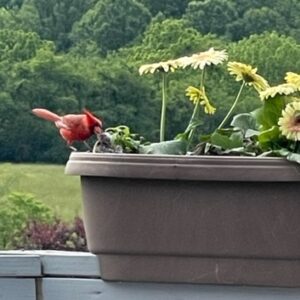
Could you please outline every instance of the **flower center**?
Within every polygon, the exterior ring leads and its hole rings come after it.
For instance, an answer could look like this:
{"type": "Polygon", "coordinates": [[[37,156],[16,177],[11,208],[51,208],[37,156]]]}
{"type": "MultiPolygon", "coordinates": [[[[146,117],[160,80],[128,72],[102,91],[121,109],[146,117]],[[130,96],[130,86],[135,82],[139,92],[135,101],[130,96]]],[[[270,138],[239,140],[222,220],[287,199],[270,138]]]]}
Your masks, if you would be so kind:
{"type": "Polygon", "coordinates": [[[247,73],[242,73],[243,78],[245,82],[250,83],[254,81],[254,78],[252,76],[247,73]]]}
{"type": "Polygon", "coordinates": [[[291,125],[291,130],[295,132],[300,132],[300,113],[296,113],[298,114],[294,115],[294,117],[293,121],[291,125]]]}

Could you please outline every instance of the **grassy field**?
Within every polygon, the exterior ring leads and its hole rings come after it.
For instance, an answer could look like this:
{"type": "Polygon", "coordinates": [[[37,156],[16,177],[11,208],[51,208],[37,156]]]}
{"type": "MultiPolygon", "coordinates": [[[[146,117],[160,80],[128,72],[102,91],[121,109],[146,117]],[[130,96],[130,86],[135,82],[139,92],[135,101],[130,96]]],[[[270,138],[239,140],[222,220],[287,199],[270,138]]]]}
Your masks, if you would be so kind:
{"type": "Polygon", "coordinates": [[[56,214],[64,220],[70,220],[77,215],[82,215],[80,184],[80,178],[76,176],[70,176],[64,175],[64,166],[41,164],[22,164],[0,163],[0,198],[11,192],[15,192],[30,193],[36,196],[36,198],[42,201],[52,208],[56,214]]]}

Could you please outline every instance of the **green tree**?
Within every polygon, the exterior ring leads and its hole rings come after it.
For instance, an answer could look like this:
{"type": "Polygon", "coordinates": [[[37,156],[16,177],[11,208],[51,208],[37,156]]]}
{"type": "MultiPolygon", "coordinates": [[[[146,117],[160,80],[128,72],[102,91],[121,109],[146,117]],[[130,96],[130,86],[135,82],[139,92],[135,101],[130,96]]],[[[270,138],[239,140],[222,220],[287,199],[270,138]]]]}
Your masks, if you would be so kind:
{"type": "Polygon", "coordinates": [[[94,1],[92,0],[65,0],[61,1],[51,0],[33,0],[36,7],[39,13],[41,26],[39,32],[40,36],[44,39],[52,40],[56,43],[58,50],[65,50],[69,48],[71,44],[69,37],[71,31],[74,23],[79,20],[86,11],[93,5],[94,1]]]}
{"type": "Polygon", "coordinates": [[[237,14],[235,5],[232,1],[224,0],[209,0],[205,1],[196,1],[190,2],[185,13],[184,17],[187,21],[189,25],[193,27],[203,34],[212,33],[222,36],[227,34],[227,28],[230,23],[237,19],[238,15],[237,14]]]}
{"type": "Polygon", "coordinates": [[[13,8],[18,8],[22,5],[23,1],[24,0],[0,0],[0,7],[13,8]]]}
{"type": "Polygon", "coordinates": [[[18,28],[18,25],[16,20],[15,13],[14,11],[3,7],[0,7],[0,28],[3,29],[11,29],[18,28]]]}
{"type": "Polygon", "coordinates": [[[211,47],[223,47],[225,43],[214,35],[203,35],[198,32],[187,24],[184,20],[170,19],[158,20],[153,21],[143,35],[140,42],[127,49],[121,51],[122,55],[129,57],[131,61],[135,63],[135,65],[150,62],[157,62],[163,60],[174,59],[178,57],[206,50],[211,47]]]}
{"type": "Polygon", "coordinates": [[[150,11],[153,16],[157,15],[159,13],[163,13],[165,16],[170,17],[181,17],[185,11],[186,8],[190,0],[163,0],[165,1],[157,0],[139,0],[139,2],[140,2],[146,6],[150,11]]]}
{"type": "Polygon", "coordinates": [[[154,100],[155,90],[145,79],[139,76],[137,68],[130,67],[125,60],[111,56],[106,62],[94,62],[95,77],[98,79],[94,84],[87,98],[87,107],[92,107],[95,112],[103,119],[105,127],[114,127],[120,125],[126,125],[130,127],[133,132],[142,133],[146,138],[151,139],[155,138],[157,129],[156,125],[159,121],[159,106],[161,105],[154,100]]]}
{"type": "Polygon", "coordinates": [[[53,43],[41,40],[39,36],[35,33],[31,32],[27,33],[21,30],[16,31],[12,30],[5,29],[0,31],[0,65],[5,63],[6,61],[10,62],[14,62],[23,61],[31,58],[35,56],[39,48],[44,48],[53,49],[53,43]]]}
{"type": "Polygon", "coordinates": [[[25,1],[20,9],[8,9],[0,6],[0,28],[2,29],[17,30],[21,30],[31,32],[38,32],[40,26],[39,17],[36,7],[29,3],[31,0],[25,1]]]}
{"type": "Polygon", "coordinates": [[[19,28],[17,29],[21,29],[24,31],[30,31],[38,33],[40,33],[41,27],[41,25],[39,13],[35,5],[34,4],[33,0],[25,0],[20,8],[16,13],[16,17],[19,28]]]}
{"type": "Polygon", "coordinates": [[[299,30],[300,16],[300,3],[296,0],[255,0],[251,1],[243,0],[209,0],[205,1],[193,1],[189,3],[184,17],[189,23],[192,26],[202,33],[206,33],[211,32],[235,41],[240,40],[253,34],[259,34],[265,31],[276,31],[283,34],[291,35],[298,40],[300,36],[299,30]]]}
{"type": "Polygon", "coordinates": [[[274,7],[278,3],[283,6],[286,1],[284,0],[250,0],[252,1],[246,0],[229,0],[232,1],[235,5],[236,9],[239,15],[239,17],[243,17],[244,14],[250,9],[255,9],[263,7],[267,7],[271,8],[274,7]]]}
{"type": "Polygon", "coordinates": [[[300,41],[300,2],[297,0],[284,0],[280,1],[277,1],[277,2],[274,9],[283,17],[286,24],[284,28],[284,33],[293,37],[297,40],[298,44],[300,41]]]}
{"type": "Polygon", "coordinates": [[[285,19],[280,15],[277,11],[267,7],[261,7],[263,8],[251,9],[247,10],[243,17],[232,23],[228,25],[228,34],[232,40],[239,40],[246,36],[250,36],[252,34],[258,34],[262,33],[266,31],[275,31],[283,33],[286,31],[285,19]]]}
{"type": "Polygon", "coordinates": [[[104,54],[111,50],[116,50],[125,45],[133,41],[139,34],[143,32],[149,22],[151,17],[149,11],[141,4],[133,0],[124,1],[122,0],[99,0],[94,7],[87,11],[78,23],[74,27],[72,33],[72,39],[75,44],[79,43],[81,41],[87,41],[91,40],[96,42],[98,46],[104,54]]]}

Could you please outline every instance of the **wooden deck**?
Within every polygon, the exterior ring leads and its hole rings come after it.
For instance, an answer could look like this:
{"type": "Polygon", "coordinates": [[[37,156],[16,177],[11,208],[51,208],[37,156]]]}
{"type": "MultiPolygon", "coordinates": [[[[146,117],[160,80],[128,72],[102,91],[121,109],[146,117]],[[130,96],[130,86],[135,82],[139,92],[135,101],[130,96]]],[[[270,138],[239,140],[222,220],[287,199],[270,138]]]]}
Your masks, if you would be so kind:
{"type": "Polygon", "coordinates": [[[90,253],[50,251],[0,251],[0,300],[121,300],[240,300],[300,300],[300,288],[285,288],[253,287],[200,285],[178,284],[140,283],[114,282],[106,282],[101,279],[101,275],[96,257],[90,253]]]}

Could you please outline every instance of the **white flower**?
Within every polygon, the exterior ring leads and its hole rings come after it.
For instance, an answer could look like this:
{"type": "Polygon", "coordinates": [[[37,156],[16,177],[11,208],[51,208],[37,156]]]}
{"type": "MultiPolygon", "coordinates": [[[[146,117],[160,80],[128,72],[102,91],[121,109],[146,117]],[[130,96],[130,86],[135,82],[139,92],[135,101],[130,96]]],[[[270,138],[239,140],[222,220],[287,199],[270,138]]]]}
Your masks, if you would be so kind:
{"type": "Polygon", "coordinates": [[[223,61],[227,60],[228,56],[226,50],[214,50],[214,48],[210,48],[209,50],[195,54],[191,56],[187,56],[177,59],[179,63],[180,67],[185,68],[190,65],[193,69],[199,69],[203,70],[206,66],[213,65],[217,65],[223,63],[223,61]]]}
{"type": "Polygon", "coordinates": [[[168,61],[150,64],[146,64],[141,66],[139,69],[139,74],[141,75],[149,73],[153,74],[154,73],[157,71],[160,72],[169,72],[169,71],[173,72],[178,68],[179,64],[177,61],[178,60],[168,60],[168,61]]]}

